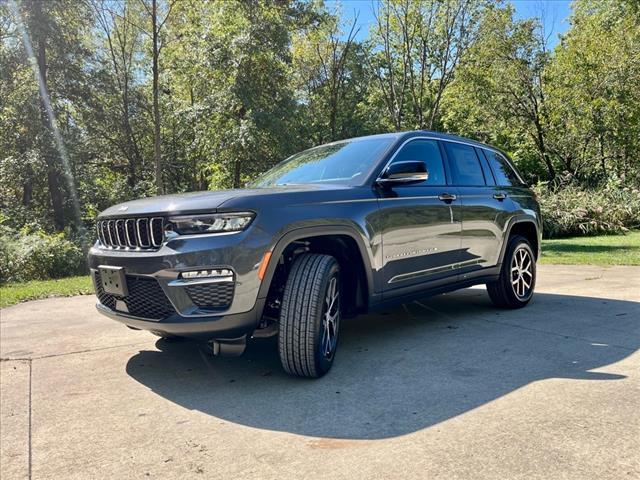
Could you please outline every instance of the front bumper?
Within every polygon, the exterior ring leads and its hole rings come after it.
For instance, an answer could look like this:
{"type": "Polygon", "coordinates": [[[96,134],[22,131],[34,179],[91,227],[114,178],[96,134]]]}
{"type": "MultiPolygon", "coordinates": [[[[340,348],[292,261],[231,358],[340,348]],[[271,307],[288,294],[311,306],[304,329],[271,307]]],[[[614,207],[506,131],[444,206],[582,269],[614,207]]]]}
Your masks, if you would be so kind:
{"type": "Polygon", "coordinates": [[[264,303],[264,299],[260,299],[255,308],[248,312],[239,314],[211,316],[194,318],[183,317],[177,314],[160,321],[151,321],[147,319],[135,317],[127,314],[109,309],[98,302],[95,306],[99,312],[110,318],[133,328],[151,331],[155,333],[196,338],[207,340],[215,338],[237,338],[254,331],[259,321],[264,303]]]}
{"type": "Polygon", "coordinates": [[[102,248],[97,244],[89,251],[88,261],[99,300],[97,307],[100,312],[131,327],[167,334],[207,338],[235,338],[253,331],[261,318],[265,299],[258,297],[260,286],[257,270],[266,245],[256,239],[256,234],[248,238],[245,231],[234,235],[181,237],[168,241],[155,251],[138,251],[102,248]],[[189,288],[201,282],[184,281],[179,277],[182,272],[203,269],[230,269],[233,273],[232,295],[229,301],[210,309],[197,298],[189,288]],[[100,266],[123,267],[130,291],[123,297],[106,294],[100,286],[99,270],[100,266]]]}

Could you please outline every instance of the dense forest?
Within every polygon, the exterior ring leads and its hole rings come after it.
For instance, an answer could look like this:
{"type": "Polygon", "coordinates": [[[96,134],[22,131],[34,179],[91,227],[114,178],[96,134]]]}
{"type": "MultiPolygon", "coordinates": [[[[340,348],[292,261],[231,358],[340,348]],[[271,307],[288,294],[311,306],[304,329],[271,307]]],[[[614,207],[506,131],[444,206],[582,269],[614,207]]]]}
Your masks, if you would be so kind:
{"type": "MultiPolygon", "coordinates": [[[[552,50],[540,19],[517,20],[509,2],[482,0],[384,0],[372,3],[375,21],[363,32],[321,1],[83,0],[0,0],[0,224],[12,231],[61,232],[77,239],[101,209],[120,201],[143,196],[184,191],[238,187],[292,153],[323,142],[379,132],[424,129],[452,132],[488,142],[508,151],[527,179],[549,193],[570,189],[576,197],[613,188],[638,196],[640,177],[640,6],[634,0],[574,0],[569,28],[552,50]]],[[[340,8],[351,8],[346,0],[340,8]]]]}

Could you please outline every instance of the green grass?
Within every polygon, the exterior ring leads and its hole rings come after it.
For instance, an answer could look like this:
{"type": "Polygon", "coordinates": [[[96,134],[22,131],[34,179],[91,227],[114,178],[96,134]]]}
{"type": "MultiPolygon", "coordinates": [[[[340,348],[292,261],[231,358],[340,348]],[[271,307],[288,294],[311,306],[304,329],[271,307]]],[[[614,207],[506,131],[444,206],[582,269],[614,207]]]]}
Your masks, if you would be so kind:
{"type": "Polygon", "coordinates": [[[0,286],[0,308],[26,301],[51,297],[65,297],[77,295],[93,293],[93,288],[90,276],[79,276],[53,280],[31,281],[23,283],[9,284],[0,286]]]}
{"type": "Polygon", "coordinates": [[[593,265],[607,266],[612,265],[640,265],[640,231],[635,231],[624,235],[611,235],[588,237],[576,237],[559,239],[543,240],[540,263],[546,264],[593,265]]]}

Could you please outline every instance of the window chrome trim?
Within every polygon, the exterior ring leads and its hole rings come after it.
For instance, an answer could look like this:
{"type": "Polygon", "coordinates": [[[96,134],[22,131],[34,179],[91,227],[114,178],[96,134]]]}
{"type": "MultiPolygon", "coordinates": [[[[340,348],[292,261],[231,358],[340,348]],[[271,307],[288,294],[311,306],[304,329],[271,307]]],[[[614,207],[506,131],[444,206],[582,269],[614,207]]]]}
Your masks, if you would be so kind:
{"type": "MultiPolygon", "coordinates": [[[[420,136],[412,137],[406,140],[400,145],[392,156],[387,162],[375,180],[374,185],[380,180],[389,166],[404,146],[408,143],[415,140],[428,140],[461,144],[497,153],[504,157],[498,150],[482,144],[477,145],[473,143],[458,140],[448,139],[433,136],[423,135],[420,136]]],[[[426,185],[431,187],[444,186],[459,186],[453,183],[452,183],[445,185],[426,185]]],[[[447,161],[444,157],[443,162],[447,161]]],[[[487,186],[486,184],[481,187],[487,186]]]]}

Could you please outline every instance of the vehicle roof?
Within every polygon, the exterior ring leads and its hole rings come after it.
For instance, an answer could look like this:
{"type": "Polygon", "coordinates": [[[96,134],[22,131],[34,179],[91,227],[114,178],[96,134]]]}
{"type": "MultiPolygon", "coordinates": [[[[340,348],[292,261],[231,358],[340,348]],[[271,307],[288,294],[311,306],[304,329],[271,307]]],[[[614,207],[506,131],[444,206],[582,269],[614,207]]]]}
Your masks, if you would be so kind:
{"type": "Polygon", "coordinates": [[[335,143],[345,141],[357,141],[376,138],[386,138],[399,140],[403,141],[413,137],[424,135],[444,140],[451,140],[466,143],[480,147],[489,148],[504,153],[501,149],[494,146],[465,137],[447,133],[428,130],[415,130],[411,131],[407,131],[386,133],[350,138],[337,141],[331,143],[335,143]]]}

